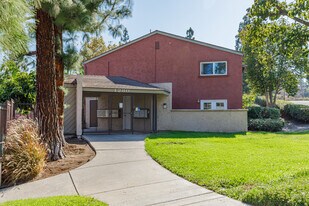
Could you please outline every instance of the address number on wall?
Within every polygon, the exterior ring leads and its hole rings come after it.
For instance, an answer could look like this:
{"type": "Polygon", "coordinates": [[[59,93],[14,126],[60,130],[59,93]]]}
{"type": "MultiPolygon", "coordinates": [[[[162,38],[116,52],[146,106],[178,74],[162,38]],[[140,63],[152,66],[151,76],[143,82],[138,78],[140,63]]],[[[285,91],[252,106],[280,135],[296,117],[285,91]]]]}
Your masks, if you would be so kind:
{"type": "Polygon", "coordinates": [[[128,93],[131,91],[128,89],[115,89],[114,92],[123,93],[128,93]]]}

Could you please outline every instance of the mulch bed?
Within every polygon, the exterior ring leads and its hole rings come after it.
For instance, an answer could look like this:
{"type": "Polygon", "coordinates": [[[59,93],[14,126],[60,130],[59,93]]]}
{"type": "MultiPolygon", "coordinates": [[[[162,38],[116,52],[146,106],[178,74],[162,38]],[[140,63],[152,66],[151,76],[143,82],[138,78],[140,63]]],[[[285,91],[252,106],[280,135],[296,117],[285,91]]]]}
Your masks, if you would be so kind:
{"type": "Polygon", "coordinates": [[[42,179],[64,173],[76,168],[88,162],[95,157],[95,153],[88,144],[85,140],[77,138],[67,138],[66,140],[68,144],[66,145],[64,149],[66,157],[63,159],[57,161],[47,162],[43,172],[36,178],[36,180],[41,179],[42,179]]]}

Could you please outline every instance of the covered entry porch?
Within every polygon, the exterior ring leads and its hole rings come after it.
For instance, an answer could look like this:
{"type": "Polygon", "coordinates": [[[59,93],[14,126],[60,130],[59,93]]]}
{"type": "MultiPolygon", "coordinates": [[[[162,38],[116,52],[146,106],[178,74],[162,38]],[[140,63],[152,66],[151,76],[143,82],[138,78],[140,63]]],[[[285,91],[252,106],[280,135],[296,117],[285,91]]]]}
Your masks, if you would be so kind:
{"type": "Polygon", "coordinates": [[[133,133],[134,132],[151,132],[156,131],[156,99],[157,98],[156,94],[121,93],[94,92],[84,91],[83,94],[83,133],[104,133],[127,132],[133,133]]]}
{"type": "Polygon", "coordinates": [[[169,95],[169,92],[161,88],[148,84],[122,77],[110,76],[89,76],[91,75],[81,76],[77,75],[73,83],[76,85],[76,134],[81,135],[87,133],[105,133],[126,132],[130,133],[139,132],[153,132],[157,131],[157,95],[169,95]]]}

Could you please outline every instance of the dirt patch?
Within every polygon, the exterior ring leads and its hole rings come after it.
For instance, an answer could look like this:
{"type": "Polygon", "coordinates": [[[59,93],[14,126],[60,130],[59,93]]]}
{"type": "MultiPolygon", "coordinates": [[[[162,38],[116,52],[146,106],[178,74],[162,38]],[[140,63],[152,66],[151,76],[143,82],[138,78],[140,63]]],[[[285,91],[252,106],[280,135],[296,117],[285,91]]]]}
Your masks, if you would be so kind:
{"type": "Polygon", "coordinates": [[[43,172],[36,178],[36,180],[41,179],[42,179],[53,176],[63,173],[67,172],[84,164],[90,161],[95,156],[95,152],[94,152],[85,140],[77,138],[69,138],[65,140],[69,143],[66,145],[64,149],[66,156],[66,158],[57,161],[47,162],[43,172]]]}

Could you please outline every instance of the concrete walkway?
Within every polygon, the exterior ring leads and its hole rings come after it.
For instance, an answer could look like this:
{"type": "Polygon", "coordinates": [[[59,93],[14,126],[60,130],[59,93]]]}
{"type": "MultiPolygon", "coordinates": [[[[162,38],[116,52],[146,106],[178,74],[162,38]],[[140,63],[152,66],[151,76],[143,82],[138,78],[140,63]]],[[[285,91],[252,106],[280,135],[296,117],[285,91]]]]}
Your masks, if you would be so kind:
{"type": "Polygon", "coordinates": [[[87,138],[95,149],[97,153],[94,159],[81,167],[64,174],[38,181],[24,184],[19,186],[2,190],[1,193],[0,202],[15,199],[20,199],[34,197],[61,195],[87,195],[103,201],[111,205],[138,205],[142,206],[147,205],[171,205],[175,206],[180,205],[192,205],[196,206],[201,205],[227,205],[231,206],[236,205],[243,205],[243,203],[234,200],[218,194],[189,182],[175,175],[163,168],[149,157],[144,150],[144,141],[145,135],[86,135],[85,138],[87,138]]]}

